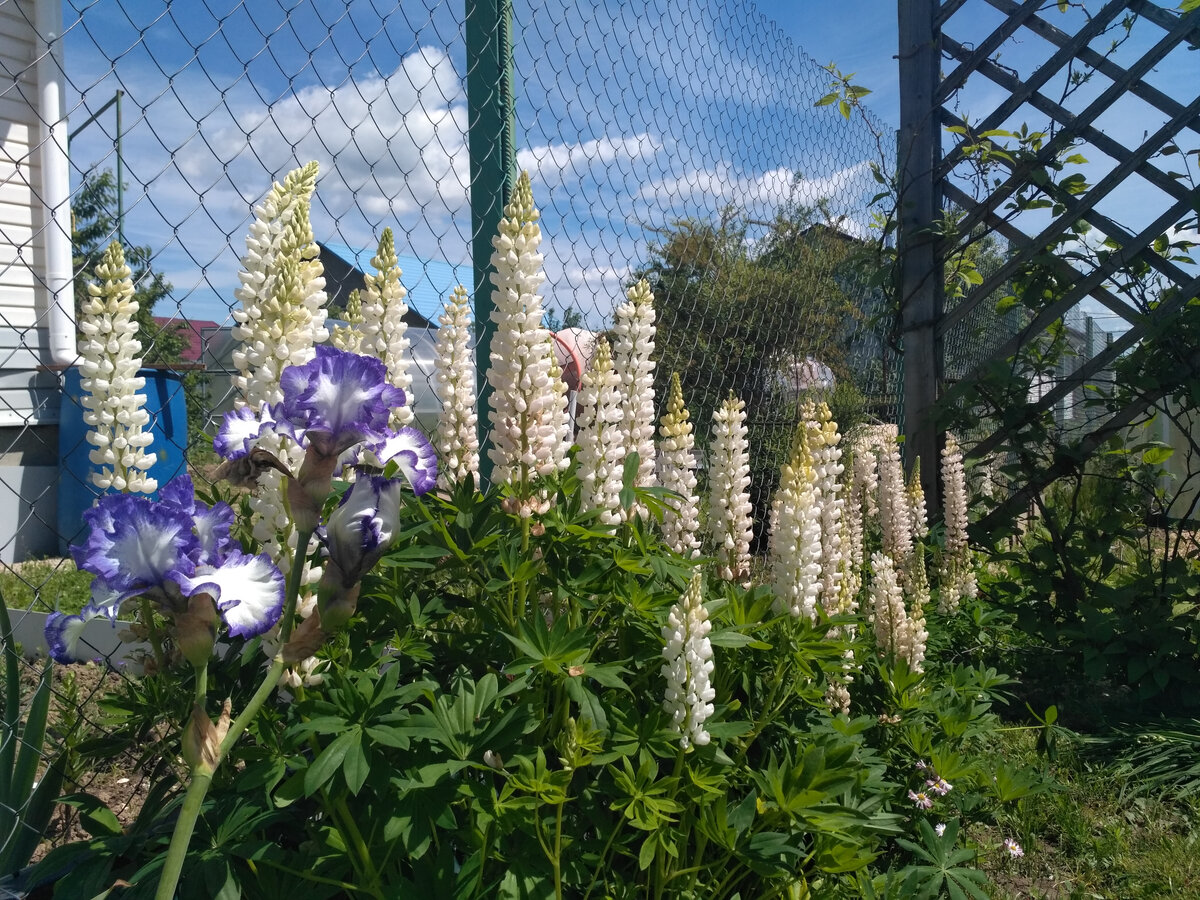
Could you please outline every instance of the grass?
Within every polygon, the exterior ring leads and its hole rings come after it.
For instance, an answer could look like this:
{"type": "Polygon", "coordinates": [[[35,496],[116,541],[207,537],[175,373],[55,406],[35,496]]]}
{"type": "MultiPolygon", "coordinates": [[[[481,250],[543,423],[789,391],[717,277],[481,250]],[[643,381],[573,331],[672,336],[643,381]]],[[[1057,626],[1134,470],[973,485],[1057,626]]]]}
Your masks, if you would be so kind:
{"type": "Polygon", "coordinates": [[[9,609],[30,609],[41,612],[57,610],[77,614],[88,601],[93,574],[77,570],[74,562],[68,559],[47,559],[30,561],[0,568],[0,590],[9,609]]]}
{"type": "MultiPolygon", "coordinates": [[[[1023,801],[1009,826],[1024,846],[1026,857],[1014,861],[1001,852],[981,854],[981,865],[998,886],[993,896],[1007,900],[1034,898],[1069,900],[1139,900],[1143,898],[1176,898],[1190,900],[1200,897],[1200,800],[1195,796],[1173,799],[1145,793],[1136,776],[1118,761],[1096,760],[1081,752],[1081,743],[1065,747],[1052,769],[1060,785],[1056,791],[1023,801]]],[[[995,846],[1007,835],[996,828],[974,835],[983,846],[995,846]]],[[[1014,753],[1031,753],[1030,746],[1014,746],[1014,753]]],[[[1194,747],[1180,763],[1194,760],[1194,747]]]]}

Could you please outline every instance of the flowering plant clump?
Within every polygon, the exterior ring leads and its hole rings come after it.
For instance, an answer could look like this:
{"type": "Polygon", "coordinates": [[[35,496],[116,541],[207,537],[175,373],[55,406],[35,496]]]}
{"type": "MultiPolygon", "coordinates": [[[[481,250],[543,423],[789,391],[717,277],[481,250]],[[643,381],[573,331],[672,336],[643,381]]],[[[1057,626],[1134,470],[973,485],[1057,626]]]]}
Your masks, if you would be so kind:
{"type": "Polygon", "coordinates": [[[156,462],[156,455],[146,449],[152,442],[149,413],[145,410],[144,379],[137,374],[142,365],[140,341],[135,337],[138,327],[135,317],[139,307],[121,246],[115,242],[107,248],[95,272],[98,282],[88,284],[88,297],[80,306],[80,367],[84,423],[91,426],[86,439],[95,446],[89,455],[90,461],[98,467],[90,477],[97,488],[151,494],[158,488],[157,481],[146,473],[156,462]]]}
{"type": "MultiPolygon", "coordinates": [[[[920,594],[925,546],[909,537],[905,562],[884,553],[878,525],[864,518],[868,473],[841,456],[841,430],[826,407],[807,406],[777,497],[768,566],[754,564],[745,403],[731,397],[715,415],[713,440],[698,452],[677,380],[668,393],[658,448],[632,443],[624,424],[647,416],[645,402],[624,406],[622,373],[602,339],[578,400],[580,438],[570,449],[564,384],[542,323],[540,235],[529,176],[521,177],[497,234],[490,443],[496,483],[477,485],[471,460],[474,418],[465,292],[456,292],[440,324],[443,419],[432,444],[416,427],[394,425],[408,400],[380,358],[314,339],[316,272],[309,264],[306,198],[315,170],[306,166],[263,201],[245,274],[242,403],[224,418],[214,442],[222,480],[200,497],[186,478],[164,486],[157,504],[139,496],[106,497],[85,515],[89,534],[73,555],[96,580],[83,613],[51,617],[46,634],[57,659],[85,656],[88,621],[137,614],[133,630],[150,638],[155,662],[104,700],[117,727],[108,741],[156,758],[154,781],[136,824],[49,852],[39,871],[57,873],[61,896],[95,896],[111,885],[162,900],[308,893],[315,897],[782,897],[819,882],[834,896],[879,896],[894,864],[906,885],[929,869],[904,835],[953,845],[961,829],[989,820],[1027,785],[981,752],[1005,678],[946,653],[947,631],[920,594]],[[697,553],[696,459],[705,459],[711,558],[697,553]],[[953,806],[958,814],[936,835],[926,814],[953,806]],[[658,453],[662,487],[636,474],[658,453]],[[283,324],[289,315],[304,327],[294,347],[283,324]],[[260,529],[269,494],[276,518],[260,529]],[[930,760],[914,780],[911,759],[930,760]]],[[[633,335],[647,291],[634,287],[626,337],[633,349],[650,345],[633,335]]],[[[72,799],[101,823],[100,799],[72,799]]]]}

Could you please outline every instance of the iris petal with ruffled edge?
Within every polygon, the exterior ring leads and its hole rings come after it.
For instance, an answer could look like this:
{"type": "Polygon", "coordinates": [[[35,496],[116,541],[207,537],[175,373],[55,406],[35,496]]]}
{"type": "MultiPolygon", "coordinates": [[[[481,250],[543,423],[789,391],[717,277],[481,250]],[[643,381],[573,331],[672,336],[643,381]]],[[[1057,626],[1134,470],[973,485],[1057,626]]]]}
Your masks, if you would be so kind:
{"type": "Polygon", "coordinates": [[[284,396],[283,417],[305,432],[305,439],[324,455],[338,455],[358,442],[379,440],[384,434],[391,409],[405,404],[405,393],[387,382],[387,369],[380,360],[318,344],[315,358],[306,364],[285,369],[281,376],[280,386],[284,396]]]}
{"type": "Polygon", "coordinates": [[[373,446],[371,450],[381,467],[385,467],[388,462],[395,461],[412,487],[415,494],[419,496],[431,489],[437,482],[437,461],[436,452],[428,439],[418,429],[406,426],[388,434],[383,440],[373,446]]]}
{"type": "Polygon", "coordinates": [[[339,569],[347,586],[356,584],[387,550],[398,530],[404,487],[400,481],[379,476],[368,476],[355,482],[329,517],[325,530],[325,540],[330,559],[339,569]]]}
{"type": "Polygon", "coordinates": [[[231,460],[245,457],[259,440],[267,433],[281,433],[297,438],[290,422],[283,421],[282,410],[277,406],[273,408],[264,403],[257,411],[247,406],[226,413],[213,442],[214,449],[221,457],[231,460]]]}
{"type": "Polygon", "coordinates": [[[190,573],[194,567],[192,557],[199,552],[198,539],[192,531],[192,518],[171,503],[154,503],[145,497],[117,494],[100,498],[97,505],[82,515],[90,529],[86,543],[70,547],[78,568],[98,576],[93,588],[89,609],[114,617],[121,601],[177,580],[178,573],[190,573]]]}
{"type": "Polygon", "coordinates": [[[211,507],[196,498],[192,478],[185,474],[174,478],[159,491],[160,502],[177,510],[191,519],[196,533],[198,554],[193,554],[193,561],[197,564],[219,565],[228,551],[239,546],[230,536],[235,514],[227,503],[219,502],[211,507]]]}
{"type": "Polygon", "coordinates": [[[200,592],[210,595],[234,636],[254,637],[270,629],[280,618],[284,603],[285,580],[281,572],[265,554],[250,555],[235,549],[230,551],[221,566],[199,566],[192,577],[181,577],[178,583],[184,596],[190,597],[200,592]]]}
{"type": "Polygon", "coordinates": [[[44,628],[45,636],[51,658],[60,663],[72,663],[80,660],[78,653],[78,643],[87,620],[95,616],[69,615],[55,611],[47,617],[44,628]]]}

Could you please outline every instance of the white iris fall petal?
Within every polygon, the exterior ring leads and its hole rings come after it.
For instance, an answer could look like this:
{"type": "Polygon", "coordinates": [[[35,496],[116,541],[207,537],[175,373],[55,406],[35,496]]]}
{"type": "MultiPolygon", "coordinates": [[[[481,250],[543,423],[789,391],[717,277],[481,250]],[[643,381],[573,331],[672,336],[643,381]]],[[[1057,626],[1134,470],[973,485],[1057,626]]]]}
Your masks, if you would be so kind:
{"type": "Polygon", "coordinates": [[[236,549],[231,551],[220,565],[197,567],[194,577],[180,577],[179,584],[182,594],[189,597],[202,593],[210,595],[226,623],[232,636],[251,637],[264,633],[277,622],[282,612],[284,601],[284,576],[266,554],[250,555],[236,549]]]}

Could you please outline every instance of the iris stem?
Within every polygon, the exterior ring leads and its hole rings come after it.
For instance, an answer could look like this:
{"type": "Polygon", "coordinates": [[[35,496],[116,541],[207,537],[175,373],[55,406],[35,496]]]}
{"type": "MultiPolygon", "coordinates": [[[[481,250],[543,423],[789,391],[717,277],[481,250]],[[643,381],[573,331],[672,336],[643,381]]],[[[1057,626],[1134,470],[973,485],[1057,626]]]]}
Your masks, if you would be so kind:
{"type": "MultiPolygon", "coordinates": [[[[286,584],[286,599],[280,622],[280,647],[256,692],[232,724],[208,762],[202,759],[193,767],[181,810],[175,826],[155,895],[155,900],[173,900],[193,833],[216,770],[277,686],[286,666],[284,658],[285,647],[291,633],[300,583],[307,558],[307,551],[313,531],[299,532],[291,573],[286,584]]],[[[206,679],[206,666],[197,676],[197,690],[206,679]]]]}

